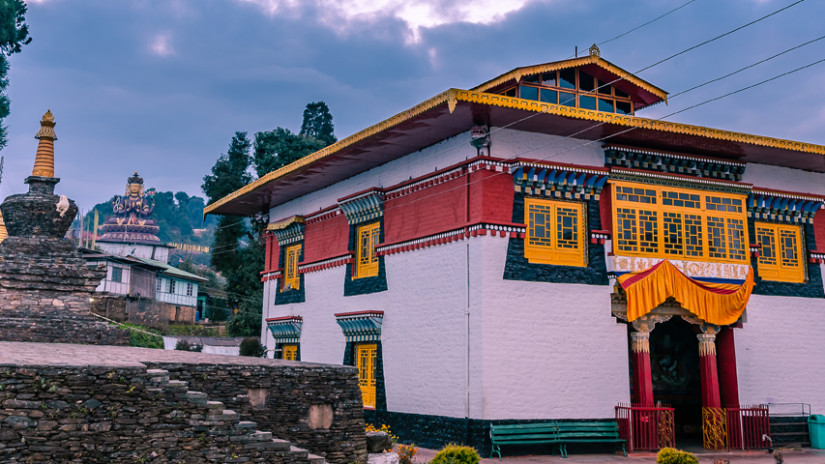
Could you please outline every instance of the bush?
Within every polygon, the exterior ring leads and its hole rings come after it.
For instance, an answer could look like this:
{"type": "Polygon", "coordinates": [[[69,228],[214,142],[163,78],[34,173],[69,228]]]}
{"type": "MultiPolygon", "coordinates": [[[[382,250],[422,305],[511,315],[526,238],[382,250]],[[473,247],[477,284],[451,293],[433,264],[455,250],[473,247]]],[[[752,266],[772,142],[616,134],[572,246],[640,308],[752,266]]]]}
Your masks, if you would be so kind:
{"type": "Polygon", "coordinates": [[[257,357],[265,357],[266,353],[266,347],[260,343],[258,338],[254,337],[250,337],[242,340],[240,347],[240,356],[257,357]]]}
{"type": "Polygon", "coordinates": [[[181,339],[177,341],[175,349],[176,350],[195,352],[201,352],[204,346],[197,344],[189,344],[185,339],[181,339]]]}
{"type": "Polygon", "coordinates": [[[656,463],[659,464],[698,464],[698,459],[693,454],[672,448],[663,448],[658,452],[656,463]]]}
{"type": "Polygon", "coordinates": [[[454,444],[448,444],[438,452],[430,463],[431,464],[478,464],[480,461],[480,457],[478,453],[474,448],[466,446],[462,446],[454,444]]]}

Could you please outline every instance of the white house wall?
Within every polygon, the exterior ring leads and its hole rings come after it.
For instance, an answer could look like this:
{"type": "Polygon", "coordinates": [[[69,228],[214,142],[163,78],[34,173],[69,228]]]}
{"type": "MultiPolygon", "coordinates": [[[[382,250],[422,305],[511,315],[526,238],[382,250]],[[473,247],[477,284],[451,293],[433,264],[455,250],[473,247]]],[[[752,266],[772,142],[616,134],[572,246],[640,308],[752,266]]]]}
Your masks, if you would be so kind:
{"type": "Polygon", "coordinates": [[[760,164],[748,163],[743,176],[742,182],[751,183],[757,187],[780,190],[803,192],[812,194],[825,195],[825,176],[821,173],[817,173],[790,168],[760,164]]]}
{"type": "Polygon", "coordinates": [[[499,129],[493,128],[491,132],[491,152],[494,157],[507,159],[520,158],[543,160],[564,163],[603,167],[605,157],[601,142],[594,142],[587,140],[507,129],[499,129]]]}
{"type": "MultiPolygon", "coordinates": [[[[267,317],[298,315],[303,317],[301,340],[301,361],[342,364],[346,343],[333,313],[372,310],[384,311],[382,334],[383,364],[388,410],[400,412],[458,417],[465,417],[466,368],[466,312],[466,242],[459,242],[385,257],[388,291],[371,294],[343,297],[345,270],[343,266],[305,274],[305,303],[273,306],[275,281],[267,282],[267,317]]],[[[274,341],[269,333],[266,338],[268,350],[274,348],[274,341]]]]}
{"type": "Polygon", "coordinates": [[[501,238],[484,238],[484,262],[475,267],[484,269],[483,294],[483,413],[483,419],[581,418],[605,418],[613,416],[615,404],[629,402],[629,386],[627,330],[625,325],[616,323],[610,312],[610,286],[515,281],[502,279],[508,240],[501,238]]]}
{"type": "Polygon", "coordinates": [[[812,298],[783,297],[752,295],[747,306],[747,321],[742,329],[735,329],[735,343],[740,400],[741,404],[784,403],[811,403],[813,413],[822,413],[825,409],[825,322],[825,300],[812,298]]]}

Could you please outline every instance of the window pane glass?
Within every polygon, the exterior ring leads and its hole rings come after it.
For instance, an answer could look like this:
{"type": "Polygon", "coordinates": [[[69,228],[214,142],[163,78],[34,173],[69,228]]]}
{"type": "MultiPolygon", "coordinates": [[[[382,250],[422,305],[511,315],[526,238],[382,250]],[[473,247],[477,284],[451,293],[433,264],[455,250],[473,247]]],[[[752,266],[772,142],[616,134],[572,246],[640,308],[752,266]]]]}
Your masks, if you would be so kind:
{"type": "Polygon", "coordinates": [[[614,87],[615,93],[616,96],[619,97],[625,98],[629,98],[629,95],[626,93],[614,87]]]}
{"type": "Polygon", "coordinates": [[[616,101],[616,112],[622,114],[631,114],[631,104],[628,102],[616,101]]]}
{"type": "Polygon", "coordinates": [[[611,95],[611,88],[606,82],[599,80],[598,81],[598,93],[600,94],[607,95],[611,95]]]}
{"type": "Polygon", "coordinates": [[[516,95],[516,88],[514,87],[509,89],[504,92],[504,95],[510,97],[515,97],[516,95]]]}
{"type": "Polygon", "coordinates": [[[559,83],[560,87],[571,89],[575,88],[575,69],[566,69],[559,72],[560,77],[560,81],[559,83]]]}
{"type": "Polygon", "coordinates": [[[575,101],[575,95],[571,93],[563,92],[559,92],[559,104],[572,107],[576,106],[575,101]]]}
{"type": "Polygon", "coordinates": [[[658,253],[658,230],[657,211],[647,211],[639,210],[639,226],[641,234],[640,241],[640,252],[647,253],[658,253]]]}
{"type": "Polygon", "coordinates": [[[553,72],[545,73],[542,77],[542,81],[543,85],[550,86],[557,86],[558,84],[556,73],[554,70],[553,72]]]}
{"type": "Polygon", "coordinates": [[[664,240],[664,251],[666,254],[677,255],[682,255],[683,251],[683,244],[682,219],[681,214],[666,212],[663,214],[664,240]]]}
{"type": "Polygon", "coordinates": [[[542,103],[543,102],[551,103],[555,104],[558,103],[558,92],[554,90],[542,89],[540,93],[542,103]]]}
{"type": "Polygon", "coordinates": [[[620,208],[617,212],[617,246],[620,251],[635,252],[638,250],[636,216],[636,211],[631,209],[626,209],[620,208]]]}
{"type": "Polygon", "coordinates": [[[579,96],[579,106],[585,109],[596,110],[596,98],[587,96],[579,96]]]}
{"type": "Polygon", "coordinates": [[[524,86],[520,86],[520,98],[534,100],[538,100],[538,89],[534,87],[524,86]]]}
{"type": "Polygon", "coordinates": [[[582,91],[592,92],[595,88],[595,84],[594,77],[584,72],[579,71],[579,86],[582,91]]]}
{"type": "Polygon", "coordinates": [[[527,76],[523,78],[523,81],[529,83],[536,83],[536,84],[540,83],[540,75],[530,75],[532,76],[527,76]]]}
{"type": "Polygon", "coordinates": [[[610,112],[614,112],[614,110],[613,101],[600,98],[598,100],[598,109],[599,111],[610,112]]]}

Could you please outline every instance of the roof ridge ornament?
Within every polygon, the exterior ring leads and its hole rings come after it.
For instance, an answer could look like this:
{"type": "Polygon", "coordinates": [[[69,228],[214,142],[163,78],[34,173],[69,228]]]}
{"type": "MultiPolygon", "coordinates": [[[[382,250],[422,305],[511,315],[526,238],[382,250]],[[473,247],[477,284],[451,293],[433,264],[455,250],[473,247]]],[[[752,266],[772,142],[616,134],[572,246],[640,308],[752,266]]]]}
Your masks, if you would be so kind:
{"type": "Polygon", "coordinates": [[[600,50],[598,46],[594,43],[589,49],[589,53],[591,57],[595,58],[599,58],[600,56],[600,50]]]}

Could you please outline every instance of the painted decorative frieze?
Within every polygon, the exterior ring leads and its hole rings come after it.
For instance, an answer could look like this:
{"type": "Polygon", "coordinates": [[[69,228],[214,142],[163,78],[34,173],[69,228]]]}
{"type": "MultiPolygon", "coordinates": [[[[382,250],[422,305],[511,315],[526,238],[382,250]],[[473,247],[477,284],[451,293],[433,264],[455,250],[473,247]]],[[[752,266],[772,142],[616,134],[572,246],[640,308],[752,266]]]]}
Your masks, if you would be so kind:
{"type": "MultiPolygon", "coordinates": [[[[750,266],[743,264],[706,262],[669,259],[667,260],[688,277],[733,280],[746,280],[750,266]]],[[[619,256],[613,256],[613,270],[617,273],[623,273],[640,271],[648,269],[662,261],[662,258],[619,256]]]]}

